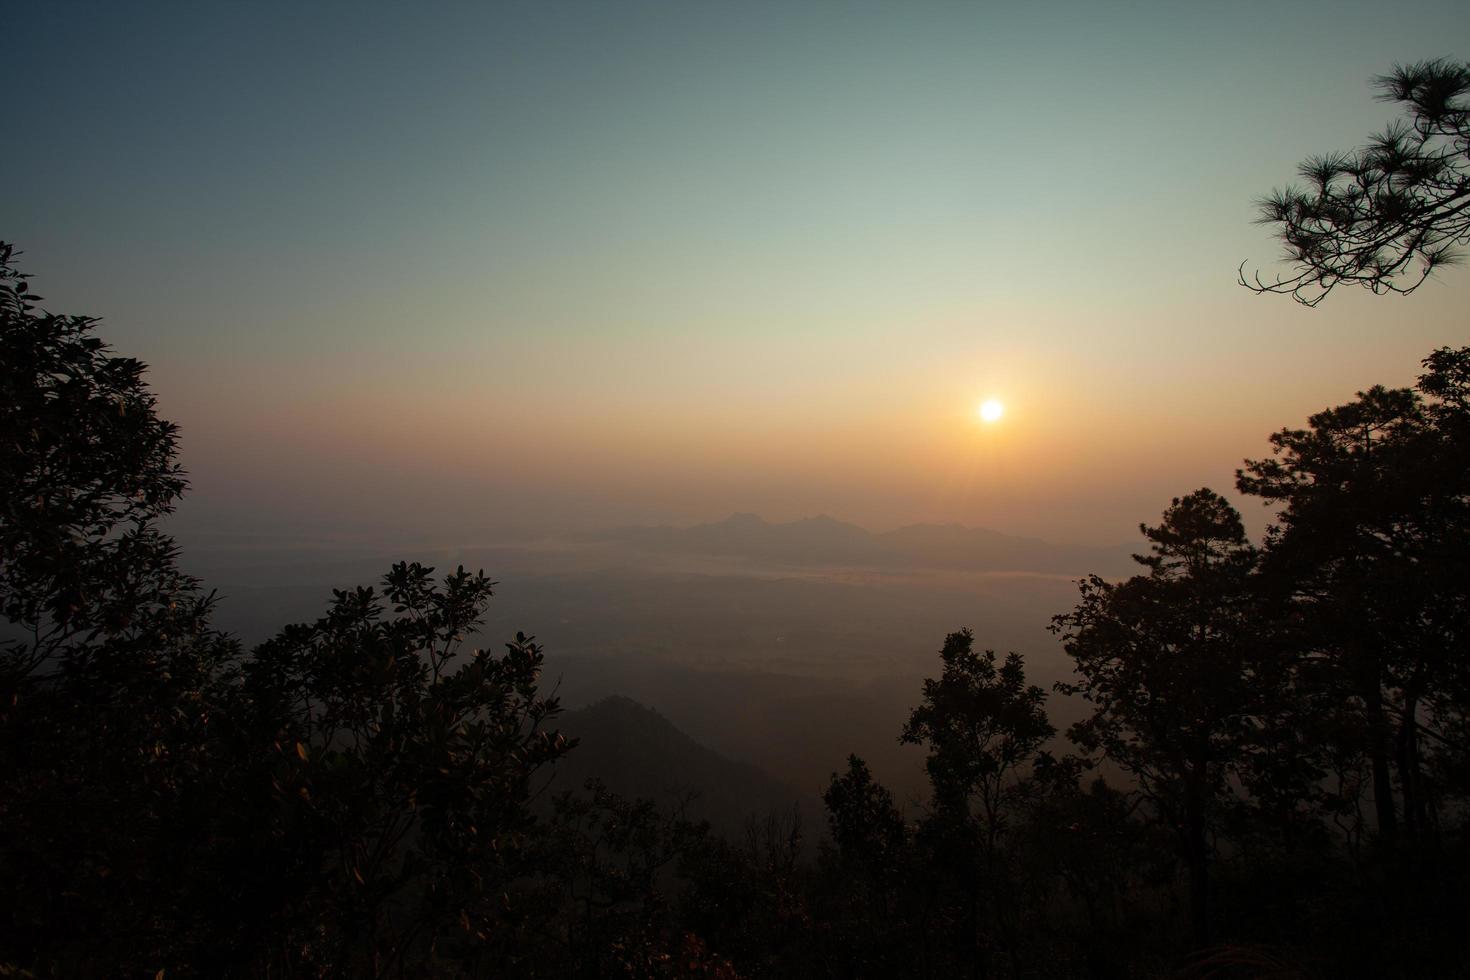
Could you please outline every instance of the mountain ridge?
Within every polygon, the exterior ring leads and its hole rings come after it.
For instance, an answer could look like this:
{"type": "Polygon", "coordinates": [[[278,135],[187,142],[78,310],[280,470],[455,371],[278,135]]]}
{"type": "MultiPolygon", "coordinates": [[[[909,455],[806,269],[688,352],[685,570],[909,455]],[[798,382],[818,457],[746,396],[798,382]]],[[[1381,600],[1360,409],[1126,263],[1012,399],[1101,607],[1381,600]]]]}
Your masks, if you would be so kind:
{"type": "Polygon", "coordinates": [[[1131,547],[1063,545],[1036,538],[1011,535],[988,528],[949,524],[916,523],[877,533],[824,513],[787,522],[769,522],[754,513],[736,512],[721,521],[681,527],[666,525],[637,525],[614,528],[588,536],[595,540],[615,542],[649,551],[765,559],[803,564],[845,564],[1082,574],[1098,571],[1110,572],[1129,567],[1131,547]]]}

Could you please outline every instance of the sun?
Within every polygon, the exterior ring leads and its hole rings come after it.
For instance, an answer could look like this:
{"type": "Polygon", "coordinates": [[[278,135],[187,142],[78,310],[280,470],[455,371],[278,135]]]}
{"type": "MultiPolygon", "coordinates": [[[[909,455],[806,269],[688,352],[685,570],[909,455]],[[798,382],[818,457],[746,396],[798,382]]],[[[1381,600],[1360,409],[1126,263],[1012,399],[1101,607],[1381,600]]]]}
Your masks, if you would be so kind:
{"type": "Polygon", "coordinates": [[[980,419],[987,423],[993,423],[999,420],[1004,413],[1004,405],[997,399],[988,399],[979,405],[978,412],[980,419]]]}

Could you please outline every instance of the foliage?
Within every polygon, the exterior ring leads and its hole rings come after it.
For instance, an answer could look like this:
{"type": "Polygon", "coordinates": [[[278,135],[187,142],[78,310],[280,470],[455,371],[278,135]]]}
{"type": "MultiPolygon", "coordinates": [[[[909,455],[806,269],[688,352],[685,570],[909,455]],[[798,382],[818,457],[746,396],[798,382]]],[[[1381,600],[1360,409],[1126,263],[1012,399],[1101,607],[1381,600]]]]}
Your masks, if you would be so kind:
{"type": "Polygon", "coordinates": [[[681,929],[664,889],[677,862],[708,846],[709,825],[689,821],[681,812],[663,813],[649,800],[627,800],[591,779],[582,794],[564,793],[557,797],[539,872],[554,880],[560,911],[553,934],[544,935],[539,957],[548,963],[556,957],[549,951],[564,947],[563,974],[597,978],[621,975],[657,977],[735,977],[728,960],[711,953],[697,935],[681,929]]]}
{"type": "Polygon", "coordinates": [[[382,592],[369,587],[337,592],[328,614],[314,624],[289,627],[257,650],[244,668],[240,695],[249,738],[247,774],[272,790],[250,821],[281,842],[282,863],[252,862],[262,887],[293,896],[276,914],[280,962],[294,971],[315,969],[377,976],[405,971],[423,975],[442,956],[470,962],[511,956],[505,942],[522,924],[524,911],[511,884],[536,871],[535,820],[527,806],[534,774],[570,748],[566,741],[544,727],[560,708],[536,688],[543,655],[535,641],[519,634],[499,658],[485,649],[463,650],[491,594],[492,582],[461,568],[435,584],[430,567],[399,563],[385,576],[382,592]]]}
{"type": "Polygon", "coordinates": [[[1312,415],[1307,429],[1283,430],[1272,436],[1273,457],[1249,462],[1238,474],[1238,488],[1281,508],[1279,522],[1268,539],[1267,566],[1275,586],[1291,600],[1299,619],[1304,668],[1327,695],[1328,720],[1340,755],[1367,755],[1378,831],[1393,836],[1401,817],[1412,834],[1427,829],[1434,799],[1449,787],[1425,782],[1422,761],[1426,738],[1441,753],[1457,746],[1446,730],[1466,704],[1460,683],[1470,607],[1470,464],[1470,348],[1433,351],[1415,390],[1372,387],[1353,402],[1312,415]],[[1396,812],[1390,770],[1396,766],[1402,806],[1396,812]]]}
{"type": "Polygon", "coordinates": [[[189,914],[178,893],[191,870],[175,845],[188,834],[199,800],[196,786],[209,770],[215,677],[235,653],[234,644],[207,625],[212,599],[177,568],[175,545],[155,524],[172,510],[186,483],[174,459],[177,428],[158,418],[141,362],[116,356],[93,333],[95,319],[45,313],[23,274],[13,267],[14,248],[0,242],[0,580],[0,607],[13,630],[0,646],[0,870],[7,887],[2,959],[13,956],[58,972],[91,972],[101,965],[140,970],[159,963],[165,947],[180,941],[167,925],[189,914]]]}
{"type": "Polygon", "coordinates": [[[142,363],[115,355],[93,332],[94,318],[57,315],[38,310],[26,276],[12,267],[13,247],[0,242],[0,361],[5,364],[0,393],[0,476],[5,490],[0,512],[0,608],[29,634],[28,641],[6,643],[7,683],[16,683],[49,659],[90,660],[96,657],[93,641],[103,636],[114,644],[134,638],[154,642],[188,631],[199,609],[194,582],[177,572],[173,543],[153,525],[172,510],[187,484],[175,458],[177,428],[154,414],[155,399],[142,380],[142,363]],[[180,610],[180,598],[194,600],[180,610]]]}
{"type": "Polygon", "coordinates": [[[899,741],[928,746],[926,765],[932,790],[932,811],[919,829],[916,839],[936,873],[926,881],[927,901],[941,908],[939,939],[957,961],[973,960],[979,969],[989,969],[991,947],[1002,948],[1014,959],[1017,949],[1018,914],[1024,908],[1024,884],[1001,850],[1025,769],[1036,759],[1040,746],[1055,733],[1045,711],[1046,692],[1026,682],[1023,660],[1013,652],[998,667],[995,652],[974,653],[972,633],[967,629],[948,635],[940,654],[943,669],[940,678],[924,681],[922,703],[913,710],[899,741]]]}
{"type": "Polygon", "coordinates": [[[1073,726],[1069,736],[1085,749],[1098,751],[1133,777],[1167,824],[1175,828],[1190,873],[1194,925],[1198,941],[1208,938],[1207,890],[1208,833],[1230,777],[1242,767],[1250,734],[1259,724],[1258,702],[1267,695],[1254,662],[1256,618],[1250,579],[1256,559],[1237,512],[1218,494],[1205,488],[1173,501],[1159,526],[1141,528],[1151,547],[1151,555],[1135,557],[1149,572],[1115,585],[1094,576],[1080,583],[1081,600],[1073,612],[1056,617],[1053,626],[1076,665],[1077,682],[1057,685],[1062,692],[1080,696],[1094,708],[1092,716],[1073,726]]]}
{"type": "Polygon", "coordinates": [[[849,757],[847,772],[840,776],[834,773],[823,798],[828,814],[832,841],[844,862],[870,876],[874,884],[880,887],[893,875],[906,842],[905,826],[890,792],[874,780],[866,763],[854,755],[849,757]]]}
{"type": "Polygon", "coordinates": [[[771,812],[764,819],[750,818],[741,839],[711,838],[706,847],[693,850],[682,858],[679,871],[687,884],[680,903],[680,915],[686,928],[732,961],[741,977],[801,977],[819,972],[823,949],[817,946],[818,936],[814,919],[815,875],[802,859],[803,834],[798,812],[771,812]]]}
{"type": "Polygon", "coordinates": [[[933,789],[935,810],[962,820],[970,820],[972,802],[978,804],[983,838],[991,848],[1004,827],[1004,799],[1011,778],[1034,757],[1040,746],[1055,733],[1044,711],[1046,696],[1042,689],[1025,683],[1024,665],[1019,655],[1011,652],[998,668],[995,652],[974,653],[972,632],[964,630],[947,636],[940,655],[943,669],[940,679],[924,681],[922,704],[913,711],[899,740],[930,747],[926,764],[933,789]]]}
{"type": "Polygon", "coordinates": [[[1437,269],[1458,259],[1456,248],[1470,243],[1470,64],[1438,58],[1399,67],[1375,80],[1383,100],[1401,105],[1409,117],[1372,137],[1368,145],[1352,153],[1335,153],[1309,158],[1298,168],[1307,188],[1287,187],[1260,201],[1260,223],[1274,225],[1297,274],[1269,281],[1240,274],[1240,283],[1259,293],[1285,293],[1312,307],[1340,284],[1360,285],[1376,293],[1411,293],[1437,269]]]}

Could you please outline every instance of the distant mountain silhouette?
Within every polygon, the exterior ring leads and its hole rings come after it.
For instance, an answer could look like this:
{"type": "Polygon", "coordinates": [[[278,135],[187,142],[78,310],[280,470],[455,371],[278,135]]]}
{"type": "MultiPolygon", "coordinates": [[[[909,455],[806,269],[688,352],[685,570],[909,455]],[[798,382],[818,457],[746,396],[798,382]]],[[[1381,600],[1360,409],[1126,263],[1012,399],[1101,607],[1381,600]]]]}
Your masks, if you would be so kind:
{"type": "Polygon", "coordinates": [[[590,776],[598,778],[609,788],[629,798],[648,798],[665,807],[688,799],[687,814],[690,818],[708,820],[715,829],[730,836],[740,833],[748,817],[761,817],[773,811],[789,813],[798,805],[808,820],[818,805],[816,799],[802,799],[800,794],[754,765],[733,761],[695,741],[654,710],[626,697],[612,696],[581,709],[566,712],[557,719],[556,727],[561,733],[582,739],[579,745],[557,764],[551,791],[579,790],[590,776]]]}
{"type": "Polygon", "coordinates": [[[954,524],[918,524],[876,534],[858,526],[824,515],[783,523],[771,523],[754,514],[736,513],[723,521],[684,528],[661,526],[626,527],[605,532],[597,537],[652,551],[761,559],[802,564],[846,564],[1076,574],[1130,570],[1129,547],[1086,547],[1059,545],[1037,539],[1007,535],[997,531],[954,524]]]}

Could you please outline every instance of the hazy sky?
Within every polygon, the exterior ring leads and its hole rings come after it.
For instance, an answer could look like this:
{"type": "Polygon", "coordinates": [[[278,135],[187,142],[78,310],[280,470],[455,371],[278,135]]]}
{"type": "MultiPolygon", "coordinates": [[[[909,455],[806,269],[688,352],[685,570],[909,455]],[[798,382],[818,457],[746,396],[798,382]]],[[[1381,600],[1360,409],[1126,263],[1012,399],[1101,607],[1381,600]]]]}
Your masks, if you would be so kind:
{"type": "Polygon", "coordinates": [[[1470,270],[1453,270],[1408,299],[1338,293],[1314,311],[1234,285],[1241,260],[1270,265],[1278,248],[1253,219],[1252,199],[1287,181],[1304,155],[1354,146],[1393,117],[1368,82],[1396,62],[1470,54],[1470,4],[1313,3],[621,3],[19,3],[7,5],[0,68],[6,123],[0,237],[17,243],[50,309],[104,316],[103,337],[150,363],[163,414],[179,422],[194,489],[181,524],[259,536],[492,537],[508,528],[716,519],[736,509],[782,520],[826,511],[879,529],[919,520],[957,521],[1062,540],[1127,541],[1173,497],[1205,483],[1226,491],[1241,457],[1266,453],[1266,435],[1375,382],[1407,384],[1431,347],[1469,342],[1470,270]],[[987,396],[1008,405],[1000,424],[978,425],[974,407],[987,396]]]}

